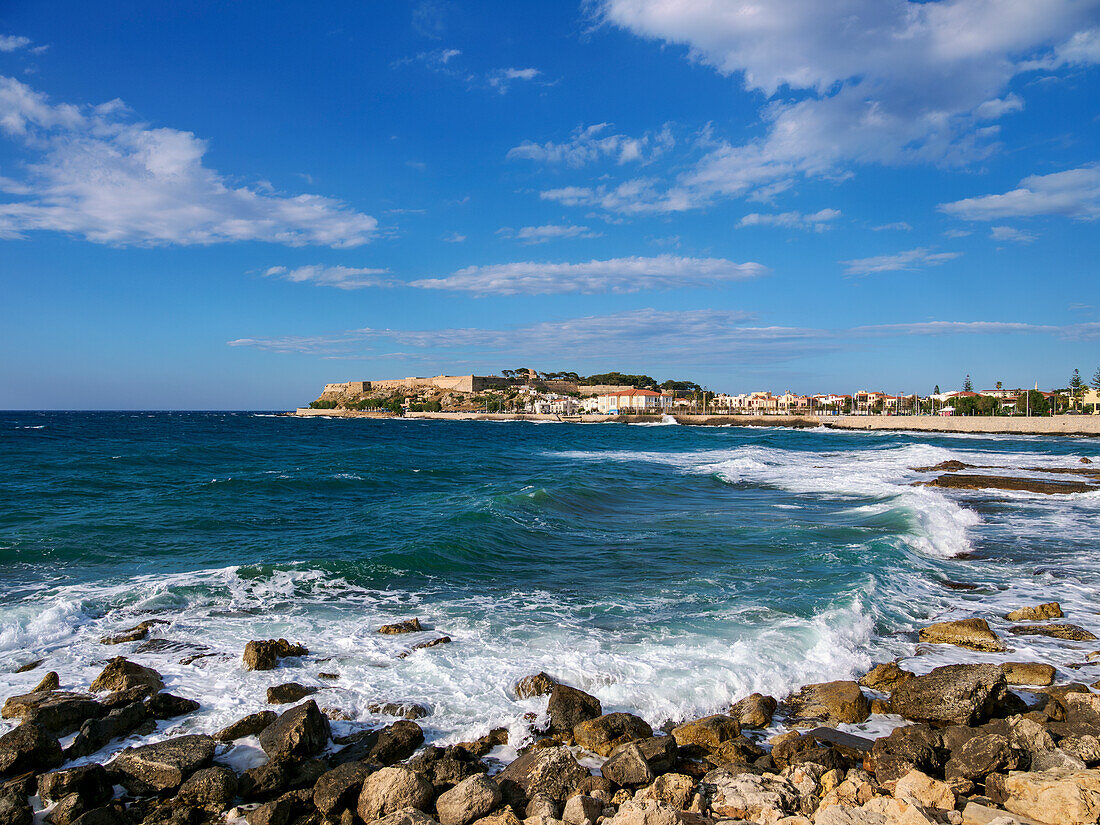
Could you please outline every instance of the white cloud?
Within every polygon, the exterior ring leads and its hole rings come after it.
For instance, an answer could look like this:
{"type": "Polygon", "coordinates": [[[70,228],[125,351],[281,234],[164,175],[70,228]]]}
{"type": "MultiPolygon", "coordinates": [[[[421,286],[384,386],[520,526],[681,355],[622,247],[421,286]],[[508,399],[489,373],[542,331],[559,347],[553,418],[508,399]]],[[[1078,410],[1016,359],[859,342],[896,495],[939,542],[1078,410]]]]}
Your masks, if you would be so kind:
{"type": "Polygon", "coordinates": [[[442,241],[449,243],[462,243],[467,240],[467,236],[456,232],[451,232],[442,237],[442,241]]]}
{"type": "Polygon", "coordinates": [[[569,141],[560,143],[550,141],[541,144],[526,141],[508,151],[507,159],[525,159],[548,164],[562,164],[576,168],[608,157],[620,165],[631,162],[649,162],[675,145],[675,139],[668,124],[658,133],[648,133],[636,138],[618,134],[607,134],[612,124],[601,123],[577,128],[569,141]]]}
{"type": "Polygon", "coordinates": [[[409,283],[412,287],[472,292],[481,295],[551,294],[574,293],[625,293],[656,289],[671,289],[689,287],[709,287],[765,275],[768,269],[756,262],[736,263],[725,259],[680,257],[665,254],[653,257],[632,257],[574,263],[524,262],[465,267],[446,277],[418,279],[409,283]]]}
{"type": "Polygon", "coordinates": [[[1089,221],[1100,218],[1100,164],[1090,164],[1076,169],[1045,175],[1034,175],[1024,178],[1017,188],[1006,193],[969,198],[950,203],[940,204],[939,209],[948,214],[974,221],[987,221],[1046,215],[1054,215],[1089,221]]]}
{"type": "Polygon", "coordinates": [[[914,270],[924,267],[940,265],[958,257],[962,253],[950,252],[934,252],[927,248],[917,248],[890,255],[874,256],[865,258],[839,261],[846,266],[845,275],[861,275],[891,271],[914,270]]]}
{"type": "Polygon", "coordinates": [[[396,285],[392,279],[378,277],[387,273],[387,269],[361,268],[352,268],[341,266],[306,265],[292,269],[282,266],[271,267],[263,272],[265,277],[274,277],[296,283],[308,283],[348,290],[372,287],[386,287],[396,285]]]}
{"type": "Polygon", "coordinates": [[[511,237],[521,242],[529,245],[545,243],[554,240],[576,238],[594,238],[601,237],[603,233],[593,231],[588,226],[572,225],[552,225],[526,226],[516,230],[506,227],[501,228],[497,233],[505,237],[511,237]]]}
{"type": "Polygon", "coordinates": [[[992,226],[990,236],[993,240],[1004,241],[1009,241],[1023,243],[1029,243],[1035,240],[1037,236],[1009,226],[992,226]]]}
{"type": "Polygon", "coordinates": [[[773,226],[786,228],[809,229],[819,232],[825,231],[841,214],[839,210],[827,208],[814,213],[805,214],[795,211],[768,214],[752,213],[745,215],[738,224],[739,228],[758,226],[773,226]]]}
{"type": "Polygon", "coordinates": [[[1100,63],[1100,26],[1075,33],[1068,41],[1055,48],[1052,53],[1025,64],[1025,69],[1052,70],[1067,66],[1082,66],[1100,63]]]}
{"type": "Polygon", "coordinates": [[[954,228],[943,231],[944,236],[949,238],[956,239],[971,236],[972,231],[954,228]]]}
{"type": "Polygon", "coordinates": [[[535,68],[503,68],[489,73],[485,78],[490,86],[502,94],[506,93],[513,81],[532,81],[541,74],[540,70],[535,68]]]}
{"type": "Polygon", "coordinates": [[[878,232],[883,231],[911,231],[912,227],[908,222],[902,221],[897,221],[872,227],[872,231],[878,232]]]}
{"type": "Polygon", "coordinates": [[[0,202],[0,238],[19,238],[32,231],[56,231],[82,237],[93,242],[120,245],[204,244],[237,241],[265,241],[295,246],[309,244],[340,248],[358,246],[371,240],[378,231],[377,221],[337,200],[317,195],[292,196],[271,192],[269,187],[236,185],[202,163],[207,143],[189,132],[132,122],[118,100],[90,108],[50,103],[45,95],[12,78],[0,77],[0,131],[37,157],[26,165],[26,177],[4,191],[22,199],[0,202]]]}
{"type": "Polygon", "coordinates": [[[30,46],[32,41],[28,38],[23,36],[5,35],[0,35],[0,52],[13,52],[30,46]]]}

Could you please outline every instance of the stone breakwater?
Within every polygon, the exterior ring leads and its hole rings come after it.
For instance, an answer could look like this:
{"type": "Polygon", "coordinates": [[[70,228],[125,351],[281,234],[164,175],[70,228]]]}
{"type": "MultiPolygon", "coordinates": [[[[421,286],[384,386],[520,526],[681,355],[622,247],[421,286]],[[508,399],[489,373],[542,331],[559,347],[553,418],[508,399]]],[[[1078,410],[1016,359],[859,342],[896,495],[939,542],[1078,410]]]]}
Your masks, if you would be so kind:
{"type": "MultiPolygon", "coordinates": [[[[109,660],[88,688],[64,685],[51,670],[31,693],[6,698],[1,715],[20,724],[0,738],[0,823],[7,825],[205,825],[237,821],[255,825],[702,825],[753,823],[757,825],[1005,825],[1033,823],[1075,825],[1100,821],[1100,683],[1055,684],[1057,670],[1046,662],[1010,661],[1010,642],[977,616],[921,628],[919,643],[1001,655],[1003,662],[946,664],[918,676],[892,661],[880,663],[858,680],[810,684],[780,699],[756,693],[737,700],[725,712],[665,725],[658,730],[631,712],[605,712],[598,698],[540,672],[506,687],[516,699],[546,695],[546,714],[531,714],[516,758],[506,765],[499,759],[509,731],[493,728],[472,742],[426,747],[423,729],[414,720],[431,712],[417,705],[386,704],[382,712],[404,718],[383,727],[353,726],[351,732],[335,736],[330,722],[347,718],[339,708],[326,706],[323,690],[290,682],[268,689],[270,709],[247,716],[221,730],[174,737],[126,748],[127,736],[155,732],[158,722],[187,717],[200,703],[167,692],[160,673],[120,656],[109,660]],[[878,714],[893,731],[873,740],[843,730],[878,714]],[[259,758],[246,768],[232,754],[240,742],[255,743],[259,758]]],[[[1012,610],[1008,636],[1045,636],[1079,648],[1100,644],[1092,633],[1067,621],[1059,604],[1052,602],[1012,610]]],[[[279,670],[282,660],[308,661],[315,653],[284,639],[252,640],[243,651],[241,670],[279,670]]],[[[415,618],[377,628],[384,634],[416,633],[423,625],[415,618]]],[[[145,623],[102,643],[143,637],[151,628],[145,623]]],[[[1100,658],[1100,650],[1081,651],[1079,669],[1100,658]]],[[[338,683],[340,674],[321,672],[318,677],[338,683]]],[[[451,642],[441,635],[424,648],[451,642]]]]}

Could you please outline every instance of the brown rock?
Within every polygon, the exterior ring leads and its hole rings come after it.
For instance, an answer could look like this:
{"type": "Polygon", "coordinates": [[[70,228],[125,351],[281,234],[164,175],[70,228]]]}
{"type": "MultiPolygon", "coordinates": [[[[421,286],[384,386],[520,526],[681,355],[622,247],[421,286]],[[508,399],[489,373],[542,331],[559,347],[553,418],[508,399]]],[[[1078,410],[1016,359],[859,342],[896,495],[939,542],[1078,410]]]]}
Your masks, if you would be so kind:
{"type": "Polygon", "coordinates": [[[74,794],[80,797],[85,810],[107,804],[113,798],[113,789],[107,773],[101,765],[95,763],[46,773],[38,777],[37,793],[45,802],[55,802],[74,794]]]}
{"type": "Polygon", "coordinates": [[[950,786],[946,783],[932,778],[918,770],[913,770],[897,780],[894,792],[896,798],[909,800],[926,808],[931,808],[946,811],[954,810],[956,803],[956,797],[950,786]]]}
{"type": "Polygon", "coordinates": [[[147,637],[150,629],[159,624],[170,624],[170,622],[163,620],[146,620],[131,628],[122,632],[118,635],[104,637],[100,640],[102,644],[109,645],[114,645],[141,640],[147,637]]]}
{"type": "Polygon", "coordinates": [[[322,775],[317,781],[313,790],[313,802],[318,811],[328,818],[335,818],[346,810],[355,810],[363,783],[370,771],[366,765],[354,762],[338,766],[322,775]]]}
{"type": "Polygon", "coordinates": [[[1051,602],[1033,606],[1020,608],[1007,614],[1004,619],[1012,622],[1027,621],[1038,621],[1063,617],[1063,613],[1058,602],[1051,602]]]}
{"type": "Polygon", "coordinates": [[[770,724],[778,703],[773,697],[758,693],[754,693],[733,704],[730,709],[729,715],[738,721],[741,729],[764,729],[770,724]]]}
{"type": "Polygon", "coordinates": [[[1056,769],[1042,772],[1011,772],[1006,776],[994,775],[987,784],[987,791],[992,800],[1009,811],[1052,825],[1083,825],[1100,821],[1100,770],[1075,771],[1056,769]]]}
{"type": "Polygon", "coordinates": [[[435,797],[433,785],[422,776],[406,768],[396,767],[385,767],[369,775],[364,782],[358,801],[357,811],[363,822],[370,823],[379,818],[408,808],[427,810],[435,797]]]}
{"type": "Polygon", "coordinates": [[[972,737],[956,751],[953,751],[950,759],[945,766],[945,774],[948,778],[960,777],[981,783],[990,773],[1021,768],[1027,762],[1022,751],[1013,747],[1007,737],[999,734],[988,734],[972,737]]]}
{"type": "Polygon", "coordinates": [[[537,674],[525,677],[519,680],[514,687],[514,691],[517,698],[522,699],[549,694],[558,683],[543,671],[537,674]]]}
{"type": "Polygon", "coordinates": [[[728,715],[716,714],[685,723],[674,728],[671,734],[680,748],[695,748],[696,752],[709,753],[719,748],[723,743],[736,739],[740,734],[740,726],[737,720],[728,715]]]}
{"type": "Polygon", "coordinates": [[[857,683],[852,681],[835,681],[804,686],[798,693],[787,698],[784,703],[792,716],[801,719],[821,720],[838,724],[843,723],[859,723],[864,721],[870,716],[870,705],[857,683]]]}
{"type": "Polygon", "coordinates": [[[431,712],[426,706],[412,702],[389,702],[385,703],[372,703],[367,707],[370,713],[390,716],[413,720],[428,716],[431,712]]]}
{"type": "Polygon", "coordinates": [[[10,773],[14,774],[29,771],[39,772],[57,767],[62,763],[62,750],[58,740],[43,727],[33,722],[25,722],[0,737],[0,774],[10,773]]]}
{"type": "Polygon", "coordinates": [[[574,728],[582,722],[599,717],[602,713],[602,706],[597,698],[578,689],[558,683],[551,691],[548,705],[549,725],[550,732],[560,734],[571,734],[574,728]]]}
{"type": "Polygon", "coordinates": [[[896,687],[914,676],[914,674],[901,668],[893,661],[876,665],[863,677],[859,680],[859,684],[870,689],[890,694],[896,687]]]}
{"type": "Polygon", "coordinates": [[[1009,628],[1009,632],[1015,635],[1035,635],[1074,641],[1085,641],[1098,639],[1096,635],[1076,625],[1065,623],[1056,623],[1054,624],[1032,625],[1015,625],[1009,628]]]}
{"type": "Polygon", "coordinates": [[[274,711],[266,710],[245,717],[215,733],[213,739],[222,742],[230,742],[244,737],[257,735],[279,717],[274,711]]]}
{"type": "Polygon", "coordinates": [[[923,482],[928,486],[962,489],[994,489],[1033,492],[1044,494],[1066,494],[1086,492],[1097,489],[1096,485],[1079,481],[1048,480],[1033,478],[1023,478],[959,473],[942,475],[929,482],[923,482]]]}
{"type": "Polygon", "coordinates": [[[668,773],[657,777],[653,784],[637,792],[633,798],[637,801],[652,800],[666,803],[682,811],[688,808],[695,794],[696,780],[686,775],[678,773],[668,773]]]}
{"type": "Polygon", "coordinates": [[[1001,668],[1009,685],[1033,685],[1048,686],[1052,684],[1057,670],[1052,665],[1029,662],[1011,662],[1002,664],[1001,668]]]}
{"type": "Polygon", "coordinates": [[[972,618],[963,620],[937,623],[921,629],[919,633],[919,641],[929,643],[952,644],[956,646],[987,652],[1003,652],[1006,648],[984,619],[972,618]]]}
{"type": "Polygon", "coordinates": [[[562,803],[581,781],[589,777],[589,771],[579,764],[566,747],[552,747],[527,752],[511,763],[495,777],[506,801],[518,810],[524,809],[528,798],[540,794],[562,803]]]}
{"type": "Polygon", "coordinates": [[[708,799],[710,811],[719,817],[750,820],[756,822],[774,822],[781,818],[798,812],[800,804],[800,795],[796,787],[786,779],[775,775],[760,776],[750,773],[733,773],[723,768],[709,772],[703,779],[703,788],[712,789],[708,799]]]}
{"type": "Polygon", "coordinates": [[[10,697],[6,700],[0,714],[4,718],[37,723],[54,735],[63,736],[78,730],[84,721],[105,715],[109,709],[89,695],[62,691],[49,691],[21,695],[10,697]]]}
{"type": "Polygon", "coordinates": [[[290,643],[285,639],[280,638],[276,640],[254,640],[247,643],[243,655],[243,661],[246,669],[256,671],[271,670],[276,667],[279,659],[284,658],[306,656],[309,652],[305,646],[290,643]]]}
{"type": "Polygon", "coordinates": [[[392,635],[423,631],[424,629],[418,618],[414,618],[391,624],[387,624],[380,627],[378,632],[382,634],[392,635]]]}
{"type": "Polygon", "coordinates": [[[59,676],[56,672],[51,671],[46,674],[38,685],[34,689],[31,693],[45,693],[59,690],[60,686],[59,676]]]}
{"type": "Polygon", "coordinates": [[[180,802],[220,812],[226,810],[237,794],[238,776],[230,769],[223,766],[214,766],[195,771],[180,787],[176,797],[180,802]]]}
{"type": "Polygon", "coordinates": [[[134,689],[140,689],[152,694],[162,690],[164,686],[160,673],[152,669],[130,661],[122,657],[115,657],[109,661],[105,668],[92,683],[90,689],[94,692],[127,691],[134,689]]]}
{"type": "Polygon", "coordinates": [[[636,744],[630,743],[615,750],[614,754],[607,759],[601,770],[604,775],[617,785],[625,787],[639,787],[652,783],[655,776],[642,751],[636,744]]]}
{"type": "Polygon", "coordinates": [[[576,744],[600,755],[607,756],[619,745],[653,736],[653,732],[649,724],[639,717],[626,713],[611,713],[581,722],[573,728],[573,737],[576,744]]]}
{"type": "Polygon", "coordinates": [[[911,720],[943,725],[954,724],[973,725],[989,719],[1008,692],[1004,676],[999,667],[990,664],[972,665],[962,664],[944,666],[904,682],[891,694],[891,705],[893,712],[911,720]]]}
{"type": "Polygon", "coordinates": [[[112,760],[108,767],[112,774],[119,776],[119,783],[132,793],[139,794],[160,793],[177,789],[192,773],[209,765],[213,757],[215,747],[213,739],[208,736],[191,735],[179,737],[143,746],[125,749],[112,760]]]}
{"type": "Polygon", "coordinates": [[[436,800],[436,810],[440,825],[466,825],[487,815],[497,807],[501,800],[501,791],[497,784],[486,776],[479,774],[462,781],[454,787],[440,795],[436,800]]]}
{"type": "Polygon", "coordinates": [[[322,714],[313,699],[283,712],[276,720],[261,731],[259,735],[260,745],[270,758],[302,757],[314,756],[324,748],[330,738],[330,728],[328,719],[322,714]]]}
{"type": "Polygon", "coordinates": [[[293,682],[280,685],[272,686],[267,689],[267,700],[269,704],[285,704],[297,702],[308,696],[318,692],[318,687],[306,686],[293,682]]]}

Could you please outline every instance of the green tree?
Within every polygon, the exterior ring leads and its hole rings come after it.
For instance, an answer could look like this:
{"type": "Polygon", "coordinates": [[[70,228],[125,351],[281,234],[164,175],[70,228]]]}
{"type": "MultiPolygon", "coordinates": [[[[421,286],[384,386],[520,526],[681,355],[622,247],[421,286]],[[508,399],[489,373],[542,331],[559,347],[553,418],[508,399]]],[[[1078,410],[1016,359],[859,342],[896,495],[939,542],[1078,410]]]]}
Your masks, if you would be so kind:
{"type": "Polygon", "coordinates": [[[941,392],[940,388],[938,384],[936,384],[934,388],[933,394],[938,396],[941,392]]]}
{"type": "Polygon", "coordinates": [[[973,392],[973,387],[970,375],[968,373],[965,378],[963,387],[963,391],[968,392],[973,392]]]}
{"type": "Polygon", "coordinates": [[[1073,373],[1069,382],[1068,388],[1074,407],[1078,403],[1086,388],[1086,386],[1081,377],[1078,369],[1074,369],[1073,373]]]}
{"type": "Polygon", "coordinates": [[[1050,410],[1049,403],[1044,395],[1037,390],[1028,390],[1022,399],[1018,399],[1017,404],[1017,409],[1022,412],[1029,411],[1031,415],[1046,415],[1050,410]]]}
{"type": "Polygon", "coordinates": [[[1000,391],[1003,387],[1003,382],[1001,381],[997,381],[996,384],[996,389],[1000,391]]]}
{"type": "Polygon", "coordinates": [[[1091,385],[1094,390],[1100,392],[1100,367],[1098,367],[1094,375],[1091,385]]]}

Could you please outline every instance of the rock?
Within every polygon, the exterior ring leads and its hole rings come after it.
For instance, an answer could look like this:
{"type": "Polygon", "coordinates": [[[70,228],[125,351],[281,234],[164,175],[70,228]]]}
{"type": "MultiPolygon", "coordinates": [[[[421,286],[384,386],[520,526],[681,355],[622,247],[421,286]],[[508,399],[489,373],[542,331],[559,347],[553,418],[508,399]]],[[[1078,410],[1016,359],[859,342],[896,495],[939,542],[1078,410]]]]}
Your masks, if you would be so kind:
{"type": "Polygon", "coordinates": [[[1086,765],[1092,766],[1100,762],[1100,738],[1091,734],[1085,734],[1078,736],[1069,736],[1062,738],[1058,744],[1060,749],[1066,753],[1078,759],[1086,765]]]}
{"type": "Polygon", "coordinates": [[[380,627],[378,632],[382,634],[391,635],[423,631],[424,629],[418,618],[414,618],[391,624],[387,624],[380,627]]]}
{"type": "Polygon", "coordinates": [[[487,734],[471,742],[461,742],[457,745],[463,748],[467,751],[475,756],[483,756],[489,753],[493,747],[508,744],[509,740],[508,730],[505,728],[494,728],[487,734]]]}
{"type": "Polygon", "coordinates": [[[962,620],[937,623],[920,629],[919,638],[920,642],[948,644],[980,651],[993,652],[1002,652],[1007,649],[996,634],[991,630],[984,619],[971,618],[962,620]]]}
{"type": "Polygon", "coordinates": [[[1036,772],[1042,772],[1056,769],[1079,770],[1084,770],[1087,766],[1078,758],[1057,748],[1051,751],[1033,756],[1028,770],[1036,772]]]}
{"type": "Polygon", "coordinates": [[[213,739],[222,742],[230,742],[244,737],[257,735],[277,719],[278,715],[274,711],[264,710],[245,717],[215,733],[213,739]]]}
{"type": "Polygon", "coordinates": [[[37,793],[45,802],[56,802],[72,794],[79,797],[85,810],[106,805],[113,797],[113,788],[106,771],[101,765],[95,763],[43,774],[38,779],[37,793]]]}
{"type": "Polygon", "coordinates": [[[548,819],[553,820],[560,820],[563,806],[554,800],[542,795],[536,795],[529,799],[524,810],[524,817],[526,821],[535,818],[540,821],[548,819]]]}
{"type": "Polygon", "coordinates": [[[733,704],[730,709],[729,715],[738,721],[740,728],[760,730],[766,728],[770,723],[778,704],[773,697],[758,693],[754,693],[733,704]]]}
{"type": "Polygon", "coordinates": [[[59,741],[40,725],[32,722],[25,722],[0,737],[0,774],[14,774],[29,771],[39,772],[57,767],[63,762],[62,751],[59,741]]]}
{"type": "Polygon", "coordinates": [[[130,661],[122,657],[115,657],[109,661],[105,668],[92,683],[90,689],[94,692],[124,691],[136,688],[141,688],[151,695],[163,689],[164,683],[159,673],[155,670],[130,661]]]}
{"type": "MultiPolygon", "coordinates": [[[[83,814],[90,810],[79,794],[73,793],[62,798],[53,805],[48,817],[49,825],[70,825],[74,822],[83,814]]],[[[2,812],[2,802],[0,802],[0,812],[2,812]]],[[[92,807],[101,807],[102,805],[92,807]]]]}
{"type": "Polygon", "coordinates": [[[128,689],[112,692],[100,700],[104,707],[111,711],[136,703],[142,703],[152,696],[148,689],[140,686],[136,686],[128,689]]]}
{"type": "Polygon", "coordinates": [[[303,792],[288,792],[250,812],[247,816],[248,825],[287,825],[308,810],[308,798],[304,798],[303,792]]]}
{"type": "Polygon", "coordinates": [[[973,800],[968,800],[963,808],[962,813],[962,825],[1036,825],[1036,821],[1029,818],[1020,818],[1015,815],[1007,813],[1003,810],[979,803],[973,800]]]}
{"type": "Polygon", "coordinates": [[[1083,825],[1100,821],[1100,771],[1093,770],[1077,771],[1057,769],[1043,772],[1010,772],[1007,776],[993,775],[987,784],[987,793],[993,801],[1010,811],[1052,825],[1083,825]]]}
{"type": "Polygon", "coordinates": [[[267,690],[267,700],[269,704],[287,704],[297,702],[308,696],[318,692],[318,688],[303,685],[293,682],[270,687],[267,690]]]}
{"type": "Polygon", "coordinates": [[[578,689],[557,683],[551,691],[548,704],[549,726],[550,733],[571,734],[574,728],[582,722],[599,717],[603,713],[600,701],[595,697],[578,689]]]}
{"type": "Polygon", "coordinates": [[[549,694],[558,683],[543,671],[537,674],[525,677],[519,680],[514,687],[514,692],[517,698],[522,699],[549,694]]]}
{"type": "Polygon", "coordinates": [[[159,624],[167,624],[171,623],[164,620],[146,620],[118,635],[104,637],[100,640],[102,644],[109,645],[114,645],[141,640],[146,638],[150,629],[159,624]]]}
{"type": "Polygon", "coordinates": [[[1054,741],[1051,735],[1044,727],[1033,720],[1021,716],[1017,716],[1004,720],[1008,737],[1011,745],[1028,754],[1031,759],[1035,759],[1039,754],[1054,750],[1054,741]]]}
{"type": "Polygon", "coordinates": [[[1088,692],[1067,692],[1058,698],[1065,711],[1065,718],[1067,722],[1085,723],[1091,725],[1100,725],[1100,694],[1095,694],[1088,692]]]}
{"type": "Polygon", "coordinates": [[[650,784],[654,779],[655,775],[642,751],[636,744],[630,743],[617,748],[614,753],[605,762],[601,770],[604,776],[616,784],[625,787],[638,787],[650,784]]]}
{"type": "Polygon", "coordinates": [[[328,742],[330,735],[330,727],[328,719],[322,714],[313,699],[284,712],[272,723],[261,731],[259,735],[260,744],[266,754],[271,758],[304,757],[312,756],[320,752],[328,742]]]}
{"type": "Polygon", "coordinates": [[[1011,662],[1000,665],[1005,676],[1007,683],[1011,685],[1036,685],[1047,686],[1052,684],[1056,673],[1056,669],[1052,665],[1028,662],[1011,662]]]}
{"type": "Polygon", "coordinates": [[[1007,614],[1004,619],[1012,622],[1027,621],[1040,621],[1055,618],[1062,618],[1064,615],[1058,602],[1050,602],[1034,606],[1020,608],[1007,614]]]}
{"type": "Polygon", "coordinates": [[[894,792],[896,798],[910,800],[926,808],[933,808],[943,811],[954,810],[956,803],[956,796],[947,783],[935,779],[918,770],[912,770],[897,780],[894,792]]]}
{"type": "Polygon", "coordinates": [[[894,661],[876,665],[863,677],[859,680],[859,684],[870,689],[890,694],[897,686],[914,677],[913,673],[900,668],[894,661]]]}
{"type": "Polygon", "coordinates": [[[327,764],[317,758],[280,757],[269,759],[266,763],[246,770],[240,777],[238,783],[238,794],[245,800],[263,800],[284,792],[312,787],[329,768],[327,764]]]}
{"type": "Polygon", "coordinates": [[[333,766],[351,761],[363,761],[387,766],[410,757],[424,741],[423,730],[415,722],[402,720],[376,731],[370,731],[355,735],[354,741],[331,756],[329,760],[333,766]]]}
{"type": "Polygon", "coordinates": [[[698,753],[708,753],[716,750],[724,743],[736,739],[740,734],[740,726],[737,720],[730,716],[720,714],[715,714],[685,723],[674,728],[671,733],[678,746],[698,753]]]}
{"type": "Polygon", "coordinates": [[[71,759],[91,755],[115,739],[129,735],[147,722],[149,715],[147,707],[140,701],[111,711],[104,718],[90,719],[82,724],[75,738],[65,752],[66,758],[71,759]]]}
{"type": "Polygon", "coordinates": [[[57,691],[60,687],[60,682],[58,674],[53,671],[49,671],[43,678],[37,686],[33,689],[32,693],[39,693],[57,691]]]}
{"type": "Polygon", "coordinates": [[[577,794],[566,801],[562,816],[562,820],[569,825],[594,825],[603,812],[604,804],[602,800],[582,794],[577,794]]]}
{"type": "Polygon", "coordinates": [[[364,782],[370,771],[368,767],[361,763],[352,762],[338,766],[328,771],[318,778],[313,790],[313,804],[327,818],[337,818],[344,810],[353,810],[357,807],[358,798],[364,782]]]}
{"type": "Polygon", "coordinates": [[[25,798],[14,794],[2,794],[0,798],[0,821],[7,825],[32,825],[34,818],[32,809],[25,798]]]}
{"type": "Polygon", "coordinates": [[[894,712],[910,720],[942,725],[953,724],[973,725],[983,722],[993,714],[1008,692],[1004,676],[999,667],[989,664],[941,666],[926,674],[912,678],[899,685],[891,696],[891,706],[894,712]]]}
{"type": "Polygon", "coordinates": [[[105,715],[109,710],[89,695],[77,693],[56,691],[47,691],[10,697],[6,700],[0,713],[3,718],[37,723],[54,735],[63,736],[78,730],[85,720],[105,715]]]}
{"type": "Polygon", "coordinates": [[[150,697],[146,703],[150,716],[155,719],[162,720],[178,717],[198,710],[200,706],[199,702],[181,697],[168,693],[161,692],[150,697]]]}
{"type": "Polygon", "coordinates": [[[305,646],[290,643],[285,639],[280,638],[276,640],[254,640],[247,643],[243,655],[243,661],[246,669],[255,671],[262,670],[271,670],[275,668],[281,658],[306,656],[309,652],[305,646]]]}
{"type": "Polygon", "coordinates": [[[414,808],[407,808],[397,812],[376,820],[368,825],[438,825],[437,821],[424,813],[414,808]]]}
{"type": "Polygon", "coordinates": [[[368,705],[368,711],[373,714],[379,714],[412,720],[425,717],[430,715],[430,711],[426,706],[411,702],[391,703],[377,703],[368,705]]]}
{"type": "Polygon", "coordinates": [[[687,775],[678,773],[668,773],[657,777],[651,785],[638,791],[633,798],[637,801],[652,800],[666,803],[682,811],[688,808],[695,794],[696,781],[687,775]]]}
{"type": "Polygon", "coordinates": [[[1034,635],[1076,641],[1085,641],[1098,639],[1096,635],[1076,625],[1065,623],[1055,623],[1040,625],[1014,625],[1009,628],[1009,632],[1015,635],[1034,635]]]}
{"type": "Polygon", "coordinates": [[[961,777],[977,782],[982,782],[989,774],[1000,771],[1017,769],[1026,766],[1027,760],[1022,751],[1011,746],[1008,737],[998,734],[988,734],[972,737],[958,751],[952,751],[951,757],[945,767],[946,778],[961,777]]]}
{"type": "Polygon", "coordinates": [[[610,713],[580,723],[573,728],[573,738],[575,743],[580,746],[603,756],[608,756],[614,748],[622,744],[652,737],[653,732],[649,724],[639,717],[626,713],[610,713]]]}
{"type": "Polygon", "coordinates": [[[445,644],[450,644],[452,641],[449,636],[442,636],[435,639],[420,642],[412,645],[410,649],[399,654],[398,658],[405,658],[413,652],[434,647],[445,644]]]}
{"type": "Polygon", "coordinates": [[[942,475],[924,484],[931,486],[960,489],[991,489],[1033,492],[1045,494],[1065,494],[1087,492],[1097,489],[1096,485],[1080,481],[1047,480],[1034,478],[1026,478],[959,473],[942,475]]]}
{"type": "MultiPolygon", "coordinates": [[[[523,825],[518,817],[511,811],[507,809],[499,813],[485,817],[475,821],[474,825],[523,825]]],[[[547,823],[546,825],[553,825],[553,823],[547,823]]]]}
{"type": "Polygon", "coordinates": [[[880,784],[895,781],[914,769],[930,775],[941,774],[946,758],[941,734],[926,725],[919,724],[894,729],[888,736],[875,740],[868,762],[880,784]]]}
{"type": "Polygon", "coordinates": [[[495,777],[506,801],[519,810],[524,808],[529,797],[540,794],[562,803],[581,781],[589,776],[588,770],[580,765],[566,747],[554,747],[531,751],[517,758],[495,777]]]}
{"type": "Polygon", "coordinates": [[[501,800],[501,792],[499,786],[486,776],[479,774],[464,780],[453,788],[440,795],[436,800],[436,812],[440,825],[467,825],[475,820],[487,815],[499,805],[501,800]]]}
{"type": "Polygon", "coordinates": [[[935,465],[922,467],[915,467],[910,469],[916,472],[935,472],[956,471],[974,468],[978,466],[955,460],[946,460],[935,465]]]}
{"type": "Polygon", "coordinates": [[[791,716],[801,719],[810,719],[839,723],[859,723],[864,721],[870,716],[870,704],[855,681],[835,681],[804,686],[798,693],[787,698],[784,703],[791,716]]]}
{"type": "Polygon", "coordinates": [[[161,793],[175,790],[194,772],[209,765],[212,760],[215,748],[214,741],[210,736],[188,735],[138,747],[127,748],[115,757],[108,765],[109,770],[128,791],[135,794],[161,793]]]}
{"type": "Polygon", "coordinates": [[[180,802],[221,812],[226,810],[237,794],[238,782],[236,774],[229,768],[222,766],[215,766],[195,771],[181,786],[176,797],[180,802]]]}
{"type": "Polygon", "coordinates": [[[786,779],[773,775],[758,776],[750,773],[733,774],[723,768],[706,773],[702,781],[702,786],[707,794],[710,811],[720,817],[758,821],[773,821],[787,815],[798,813],[800,796],[796,787],[786,779]]]}
{"type": "Polygon", "coordinates": [[[358,800],[357,811],[363,822],[370,823],[383,816],[408,808],[427,810],[434,799],[434,790],[431,783],[420,775],[406,768],[396,767],[385,767],[371,774],[365,780],[358,800]]]}
{"type": "Polygon", "coordinates": [[[453,787],[469,777],[487,772],[488,767],[462,745],[452,745],[445,748],[437,747],[429,747],[424,749],[413,758],[406,761],[405,766],[423,775],[431,781],[437,793],[441,793],[453,787]]]}

